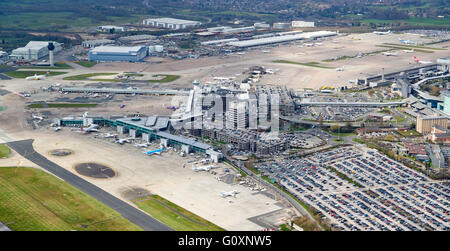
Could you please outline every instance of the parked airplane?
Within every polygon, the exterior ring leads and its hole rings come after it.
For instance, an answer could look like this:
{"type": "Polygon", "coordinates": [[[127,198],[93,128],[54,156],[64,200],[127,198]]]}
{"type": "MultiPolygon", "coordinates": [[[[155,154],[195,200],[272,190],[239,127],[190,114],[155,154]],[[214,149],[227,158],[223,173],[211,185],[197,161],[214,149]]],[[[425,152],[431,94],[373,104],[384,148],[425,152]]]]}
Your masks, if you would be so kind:
{"type": "Polygon", "coordinates": [[[338,67],[340,68],[336,68],[336,71],[344,71],[344,68],[342,67],[338,67]]]}
{"type": "Polygon", "coordinates": [[[217,167],[213,165],[209,165],[207,166],[201,166],[197,167],[193,166],[192,169],[193,170],[197,172],[200,171],[208,171],[217,167]]]}
{"type": "Polygon", "coordinates": [[[54,131],[60,131],[61,129],[61,127],[56,127],[55,126],[54,131]]]}
{"type": "Polygon", "coordinates": [[[240,55],[245,55],[245,52],[238,52],[235,54],[240,55]]]}
{"type": "Polygon", "coordinates": [[[30,76],[25,78],[27,80],[41,80],[45,79],[48,75],[48,73],[45,75],[39,75],[35,74],[34,76],[30,76]]]}
{"type": "Polygon", "coordinates": [[[118,139],[117,138],[115,142],[122,145],[125,143],[130,143],[130,140],[134,138],[131,137],[130,138],[118,139]]]}
{"type": "Polygon", "coordinates": [[[428,61],[423,61],[419,60],[415,55],[414,57],[414,61],[419,64],[431,64],[434,62],[428,61]]]}
{"type": "Polygon", "coordinates": [[[92,132],[96,132],[100,131],[98,129],[99,126],[96,124],[92,124],[90,125],[86,128],[81,127],[80,130],[81,132],[85,134],[88,133],[92,132]]]}
{"type": "Polygon", "coordinates": [[[145,152],[144,153],[148,155],[156,154],[160,155],[163,150],[164,152],[164,148],[160,148],[160,149],[153,150],[145,152]]]}
{"type": "Polygon", "coordinates": [[[414,52],[414,49],[410,49],[412,50],[403,50],[403,52],[410,53],[414,52]]]}
{"type": "Polygon", "coordinates": [[[150,145],[148,143],[144,143],[140,144],[137,143],[133,146],[138,147],[147,147],[150,145]]]}
{"type": "Polygon", "coordinates": [[[239,193],[239,192],[235,190],[228,192],[221,192],[220,195],[221,197],[225,198],[230,196],[235,197],[237,196],[235,195],[239,193]]]}
{"type": "Polygon", "coordinates": [[[262,53],[270,53],[270,51],[266,50],[262,50],[262,53]]]}
{"type": "Polygon", "coordinates": [[[101,136],[104,138],[113,138],[117,137],[117,134],[106,133],[101,136]]]}
{"type": "Polygon", "coordinates": [[[416,42],[409,40],[403,40],[399,38],[398,37],[399,42],[403,43],[404,44],[416,44],[416,42]]]}
{"type": "Polygon", "coordinates": [[[389,31],[385,32],[379,31],[375,31],[372,33],[379,35],[386,35],[391,33],[390,29],[389,31]]]}
{"type": "Polygon", "coordinates": [[[43,120],[44,118],[45,117],[39,116],[32,114],[32,118],[34,119],[43,120]]]}
{"type": "Polygon", "coordinates": [[[383,52],[382,54],[386,56],[397,56],[397,52],[393,53],[394,52],[383,52]]]}

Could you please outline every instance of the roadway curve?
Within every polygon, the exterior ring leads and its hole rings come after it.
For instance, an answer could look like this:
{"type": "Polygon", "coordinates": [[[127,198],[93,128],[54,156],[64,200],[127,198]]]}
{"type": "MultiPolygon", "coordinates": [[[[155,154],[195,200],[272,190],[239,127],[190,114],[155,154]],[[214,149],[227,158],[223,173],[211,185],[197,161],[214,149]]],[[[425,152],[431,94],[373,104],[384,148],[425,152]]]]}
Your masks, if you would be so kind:
{"type": "Polygon", "coordinates": [[[52,162],[34,150],[33,145],[33,139],[17,141],[8,142],[7,145],[24,157],[58,177],[84,192],[90,195],[113,209],[119,213],[125,218],[137,225],[146,231],[170,231],[172,229],[145,213],[123,201],[98,187],[74,174],[68,171],[62,167],[52,162]]]}

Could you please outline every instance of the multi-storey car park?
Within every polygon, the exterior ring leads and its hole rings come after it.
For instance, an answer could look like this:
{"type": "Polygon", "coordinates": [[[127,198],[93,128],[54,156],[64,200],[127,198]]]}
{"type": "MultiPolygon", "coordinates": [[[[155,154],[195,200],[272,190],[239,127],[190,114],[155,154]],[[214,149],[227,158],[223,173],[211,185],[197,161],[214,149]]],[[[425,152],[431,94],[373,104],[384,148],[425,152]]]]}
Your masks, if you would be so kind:
{"type": "Polygon", "coordinates": [[[295,157],[276,162],[264,163],[256,166],[276,180],[291,193],[301,200],[315,208],[320,214],[328,219],[333,228],[343,230],[390,230],[403,231],[450,230],[449,214],[450,210],[450,181],[433,181],[424,175],[382,155],[375,150],[345,146],[303,157],[295,157]]]}

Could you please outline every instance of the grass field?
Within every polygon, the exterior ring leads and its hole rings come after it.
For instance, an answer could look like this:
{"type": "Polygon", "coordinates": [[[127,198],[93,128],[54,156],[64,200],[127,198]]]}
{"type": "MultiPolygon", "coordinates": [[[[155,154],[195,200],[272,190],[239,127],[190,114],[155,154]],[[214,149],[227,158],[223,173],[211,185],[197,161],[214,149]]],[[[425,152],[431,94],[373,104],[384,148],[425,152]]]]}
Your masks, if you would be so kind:
{"type": "Polygon", "coordinates": [[[105,231],[119,231],[142,230],[137,226],[120,216],[120,214],[65,182],[43,171],[31,168],[0,167],[0,220],[4,223],[9,223],[8,227],[16,231],[68,231],[72,230],[105,231]]]}
{"type": "Polygon", "coordinates": [[[444,48],[439,48],[426,46],[416,45],[397,44],[393,43],[384,43],[382,44],[394,46],[407,47],[408,49],[413,48],[425,49],[432,50],[448,50],[444,48]]]}
{"type": "Polygon", "coordinates": [[[323,65],[319,65],[321,64],[317,62],[313,62],[303,63],[297,62],[285,60],[275,60],[274,63],[278,63],[293,64],[301,65],[306,66],[320,68],[328,69],[332,69],[332,67],[325,66],[323,65]]]}
{"type": "Polygon", "coordinates": [[[0,159],[2,158],[6,158],[8,157],[10,153],[10,149],[4,144],[0,144],[0,159]]]}
{"type": "Polygon", "coordinates": [[[435,19],[427,18],[410,18],[408,19],[392,20],[372,19],[367,19],[361,20],[361,22],[366,23],[383,24],[387,24],[392,25],[398,23],[405,23],[409,25],[413,25],[434,26],[439,26],[448,27],[450,24],[450,18],[435,19]]]}
{"type": "Polygon", "coordinates": [[[40,104],[31,104],[27,106],[30,108],[85,108],[94,107],[98,105],[99,104],[87,103],[47,103],[47,106],[49,107],[44,107],[44,105],[39,103],[40,104]]]}
{"type": "MultiPolygon", "coordinates": [[[[30,76],[39,75],[43,75],[47,74],[47,71],[10,71],[6,72],[3,73],[8,76],[14,78],[25,78],[30,76]]],[[[66,74],[68,72],[49,72],[51,73],[47,76],[49,77],[66,74]]]]}
{"type": "Polygon", "coordinates": [[[100,81],[111,81],[113,82],[118,81],[120,80],[112,79],[92,79],[93,77],[102,76],[106,76],[117,75],[117,73],[91,73],[87,74],[84,74],[67,77],[64,78],[64,80],[81,80],[100,81]]]}
{"type": "Polygon", "coordinates": [[[81,66],[88,68],[95,66],[97,64],[96,62],[86,61],[76,61],[72,62],[75,63],[81,66]]]}
{"type": "Polygon", "coordinates": [[[177,231],[223,231],[225,230],[204,219],[192,213],[157,195],[151,195],[151,196],[143,198],[133,201],[139,208],[148,213],[160,221],[177,231]],[[193,220],[192,221],[182,216],[183,215],[193,220]],[[165,204],[166,206],[162,205],[161,203],[165,204]]]}
{"type": "Polygon", "coordinates": [[[164,76],[164,78],[159,80],[149,80],[149,82],[156,83],[164,83],[171,82],[176,80],[181,77],[178,75],[170,75],[160,74],[156,74],[158,75],[153,75],[153,77],[159,77],[164,76]]]}
{"type": "Polygon", "coordinates": [[[72,69],[72,67],[66,63],[60,62],[61,63],[56,63],[55,62],[54,67],[46,66],[21,66],[20,69],[72,69]]]}

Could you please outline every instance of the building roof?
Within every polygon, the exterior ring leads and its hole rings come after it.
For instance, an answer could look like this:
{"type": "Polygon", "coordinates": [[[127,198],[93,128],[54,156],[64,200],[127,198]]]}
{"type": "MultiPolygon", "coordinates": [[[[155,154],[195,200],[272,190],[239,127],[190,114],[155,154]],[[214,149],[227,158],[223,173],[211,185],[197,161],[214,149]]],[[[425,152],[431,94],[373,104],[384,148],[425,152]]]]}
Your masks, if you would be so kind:
{"type": "Polygon", "coordinates": [[[144,20],[149,21],[155,21],[161,23],[179,24],[198,24],[202,23],[198,21],[187,20],[171,18],[149,18],[144,20]]]}
{"type": "Polygon", "coordinates": [[[96,47],[91,50],[92,53],[135,53],[139,52],[142,48],[146,48],[143,46],[135,46],[131,47],[119,46],[98,46],[100,47],[96,47]]]}

